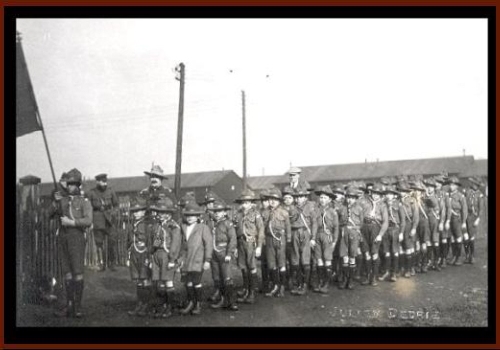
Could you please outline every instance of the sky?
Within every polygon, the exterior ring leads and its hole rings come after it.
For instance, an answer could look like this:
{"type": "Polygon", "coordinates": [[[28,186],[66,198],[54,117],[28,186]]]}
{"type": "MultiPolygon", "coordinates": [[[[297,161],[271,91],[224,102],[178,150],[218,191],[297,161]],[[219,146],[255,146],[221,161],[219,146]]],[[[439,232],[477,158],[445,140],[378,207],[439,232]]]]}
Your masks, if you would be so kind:
{"type": "MultiPolygon", "coordinates": [[[[247,174],[251,176],[284,174],[291,165],[300,166],[455,156],[472,155],[476,158],[487,158],[487,19],[17,19],[17,30],[21,32],[24,51],[57,178],[62,172],[77,167],[87,179],[104,172],[110,177],[139,176],[150,169],[153,162],[160,165],[166,173],[174,174],[180,82],[176,80],[175,67],[183,61],[186,69],[182,172],[233,170],[242,176],[242,90],[246,94],[247,174]]],[[[41,176],[42,182],[51,182],[51,174],[41,131],[17,138],[16,178],[31,175],[41,176]]]]}

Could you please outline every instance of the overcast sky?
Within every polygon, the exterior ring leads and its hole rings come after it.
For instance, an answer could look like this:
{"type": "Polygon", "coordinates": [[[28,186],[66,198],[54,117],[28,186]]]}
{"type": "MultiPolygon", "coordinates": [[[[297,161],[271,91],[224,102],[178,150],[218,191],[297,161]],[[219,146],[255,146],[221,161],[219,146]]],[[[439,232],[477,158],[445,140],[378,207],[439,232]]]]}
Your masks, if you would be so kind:
{"type": "MultiPolygon", "coordinates": [[[[169,173],[174,173],[179,95],[179,86],[174,69],[182,61],[186,66],[183,157],[182,172],[231,169],[242,175],[241,89],[247,92],[247,168],[250,176],[284,174],[292,163],[297,166],[421,158],[462,155],[463,150],[477,158],[487,158],[487,19],[19,19],[17,24],[45,130],[57,178],[65,171],[77,166],[87,178],[106,171],[110,177],[137,176],[150,169],[153,161],[169,173]]],[[[52,181],[41,131],[17,138],[17,178],[30,174],[41,177],[43,182],[52,181]]]]}

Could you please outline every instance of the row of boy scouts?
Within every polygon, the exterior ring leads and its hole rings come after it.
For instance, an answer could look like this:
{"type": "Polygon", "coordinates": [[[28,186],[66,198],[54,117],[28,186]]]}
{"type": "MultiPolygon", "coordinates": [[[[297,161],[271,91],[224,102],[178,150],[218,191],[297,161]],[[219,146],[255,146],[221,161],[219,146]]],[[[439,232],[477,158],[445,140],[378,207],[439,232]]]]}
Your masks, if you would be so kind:
{"type": "MultiPolygon", "coordinates": [[[[474,264],[475,258],[475,240],[484,205],[481,178],[469,178],[470,188],[461,190],[459,178],[445,174],[425,179],[420,176],[388,178],[372,183],[351,182],[347,185],[319,186],[312,189],[308,182],[300,178],[301,169],[293,167],[289,170],[290,182],[282,191],[274,187],[263,191],[258,198],[251,190],[244,190],[236,201],[240,208],[235,211],[210,191],[200,208],[193,195],[188,193],[176,202],[171,190],[161,185],[165,176],[158,165],[145,174],[150,177],[150,185],[131,200],[132,223],[129,232],[129,253],[127,265],[137,288],[137,305],[128,315],[168,318],[175,313],[197,315],[201,313],[203,296],[202,274],[210,268],[216,292],[209,298],[213,309],[238,310],[238,303],[254,304],[257,290],[267,297],[284,297],[286,291],[293,295],[302,296],[310,291],[327,294],[330,285],[335,284],[341,289],[352,290],[356,281],[363,285],[377,286],[377,281],[396,281],[399,276],[410,278],[417,273],[426,273],[429,269],[440,271],[450,265],[474,264]],[[231,267],[235,262],[241,271],[243,286],[236,293],[231,267]],[[187,300],[179,300],[182,293],[174,289],[175,272],[181,272],[181,282],[185,285],[187,300]],[[311,192],[316,193],[316,201],[311,200],[311,192]],[[461,259],[462,249],[465,253],[465,261],[461,259]]],[[[109,212],[119,204],[115,193],[108,187],[106,174],[96,175],[97,185],[85,198],[80,193],[81,173],[73,168],[61,182],[62,186],[54,195],[53,214],[59,214],[62,226],[59,238],[67,299],[66,307],[55,314],[59,316],[82,317],[81,306],[83,283],[84,230],[92,224],[101,258],[104,237],[109,234],[112,224],[109,212]]]]}

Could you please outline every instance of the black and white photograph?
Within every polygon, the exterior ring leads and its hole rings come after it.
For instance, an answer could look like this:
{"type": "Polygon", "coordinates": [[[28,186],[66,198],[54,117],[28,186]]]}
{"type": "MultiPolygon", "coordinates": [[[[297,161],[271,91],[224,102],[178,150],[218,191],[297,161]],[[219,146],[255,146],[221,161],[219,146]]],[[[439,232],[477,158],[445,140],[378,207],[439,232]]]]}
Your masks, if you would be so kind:
{"type": "Polygon", "coordinates": [[[16,18],[16,42],[16,193],[16,327],[23,327],[449,327],[488,327],[488,235],[489,188],[488,169],[488,18],[334,18],[322,18],[86,18],[16,18]]]}

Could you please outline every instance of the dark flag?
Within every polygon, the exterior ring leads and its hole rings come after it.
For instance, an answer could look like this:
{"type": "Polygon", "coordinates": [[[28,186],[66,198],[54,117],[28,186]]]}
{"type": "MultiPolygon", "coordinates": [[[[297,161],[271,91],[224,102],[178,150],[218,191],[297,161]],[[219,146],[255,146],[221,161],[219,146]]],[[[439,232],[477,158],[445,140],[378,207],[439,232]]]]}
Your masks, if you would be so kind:
{"type": "Polygon", "coordinates": [[[16,137],[18,137],[38,130],[42,130],[41,124],[38,117],[38,108],[36,102],[34,93],[29,74],[24,55],[19,36],[16,43],[16,137]]]}

